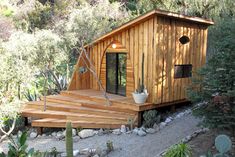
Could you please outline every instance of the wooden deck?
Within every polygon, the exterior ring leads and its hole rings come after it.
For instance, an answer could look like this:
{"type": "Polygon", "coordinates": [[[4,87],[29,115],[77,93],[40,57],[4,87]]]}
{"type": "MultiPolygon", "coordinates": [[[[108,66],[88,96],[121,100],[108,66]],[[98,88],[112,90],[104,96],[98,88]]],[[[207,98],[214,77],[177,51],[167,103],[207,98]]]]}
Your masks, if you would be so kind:
{"type": "Polygon", "coordinates": [[[124,124],[124,125],[128,125],[128,119],[135,119],[135,125],[138,125],[139,120],[139,112],[146,109],[154,108],[153,104],[147,103],[140,105],[135,104],[132,98],[125,97],[111,94],[108,94],[109,100],[110,98],[111,105],[109,106],[101,91],[91,90],[78,90],[74,91],[64,91],[59,95],[55,95],[47,96],[46,100],[47,102],[47,110],[43,112],[44,106],[44,101],[28,102],[22,111],[22,117],[31,117],[36,120],[32,120],[32,127],[56,127],[61,128],[65,127],[66,121],[71,121],[74,128],[80,127],[85,128],[117,128],[124,124]]]}

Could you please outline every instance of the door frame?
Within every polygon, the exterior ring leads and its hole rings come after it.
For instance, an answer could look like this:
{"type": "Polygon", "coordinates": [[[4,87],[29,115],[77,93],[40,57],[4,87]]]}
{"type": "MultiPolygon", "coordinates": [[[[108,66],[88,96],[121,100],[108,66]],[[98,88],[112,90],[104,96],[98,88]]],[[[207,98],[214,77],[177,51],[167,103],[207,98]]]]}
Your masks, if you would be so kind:
{"type": "Polygon", "coordinates": [[[126,96],[127,93],[126,92],[127,82],[127,53],[123,52],[110,52],[105,54],[106,60],[106,78],[105,76],[106,82],[106,88],[105,88],[107,93],[119,95],[124,96],[126,96]],[[110,54],[116,55],[116,68],[115,66],[116,74],[116,78],[115,82],[116,80],[115,84],[116,84],[115,88],[115,92],[113,92],[107,91],[108,81],[107,82],[108,78],[108,74],[107,65],[108,67],[107,60],[107,55],[112,55],[110,54]],[[118,83],[119,79],[118,77],[119,61],[119,54],[125,54],[126,56],[125,66],[126,66],[125,68],[126,72],[126,79],[125,77],[126,81],[125,90],[125,94],[122,94],[118,93],[119,81],[118,83]]]}

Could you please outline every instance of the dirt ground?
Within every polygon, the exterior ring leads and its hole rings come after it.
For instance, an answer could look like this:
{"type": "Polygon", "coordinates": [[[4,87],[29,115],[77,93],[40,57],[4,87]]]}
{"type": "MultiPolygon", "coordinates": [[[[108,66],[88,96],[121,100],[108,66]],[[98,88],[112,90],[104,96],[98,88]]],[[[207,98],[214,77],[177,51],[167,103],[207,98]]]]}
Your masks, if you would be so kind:
{"type": "MultiPolygon", "coordinates": [[[[214,141],[217,135],[221,134],[225,134],[231,137],[231,134],[228,132],[221,132],[219,133],[214,130],[213,130],[203,134],[201,134],[199,135],[189,142],[189,144],[191,147],[193,151],[193,157],[199,157],[200,155],[204,155],[209,151],[210,151],[214,154],[218,153],[217,152],[214,145],[214,141]]],[[[232,137],[233,145],[232,149],[229,153],[230,157],[235,157],[235,142],[234,137],[232,137]]]]}

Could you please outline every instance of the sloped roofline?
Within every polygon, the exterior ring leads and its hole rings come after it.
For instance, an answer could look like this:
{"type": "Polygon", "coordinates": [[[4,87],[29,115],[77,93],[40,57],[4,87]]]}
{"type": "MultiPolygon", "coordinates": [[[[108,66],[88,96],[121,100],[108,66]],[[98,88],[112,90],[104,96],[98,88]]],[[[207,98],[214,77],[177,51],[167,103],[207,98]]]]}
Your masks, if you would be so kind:
{"type": "Polygon", "coordinates": [[[148,12],[138,17],[133,19],[126,23],[103,35],[92,42],[84,46],[86,47],[92,45],[109,37],[119,32],[120,32],[125,29],[129,28],[134,25],[141,23],[141,22],[146,20],[150,18],[155,15],[159,16],[163,16],[171,18],[184,20],[186,21],[190,21],[196,23],[198,23],[206,25],[212,25],[215,23],[211,20],[210,20],[202,18],[192,16],[184,15],[177,13],[167,11],[156,9],[153,10],[148,12]]]}

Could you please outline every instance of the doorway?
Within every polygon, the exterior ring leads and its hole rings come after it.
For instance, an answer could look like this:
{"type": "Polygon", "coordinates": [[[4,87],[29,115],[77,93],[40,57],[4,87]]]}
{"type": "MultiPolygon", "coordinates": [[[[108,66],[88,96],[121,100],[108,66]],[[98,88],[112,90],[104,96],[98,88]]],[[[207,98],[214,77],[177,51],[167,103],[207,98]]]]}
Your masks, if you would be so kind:
{"type": "Polygon", "coordinates": [[[109,93],[125,96],[126,96],[126,64],[127,58],[126,53],[106,53],[106,91],[109,93]]]}

